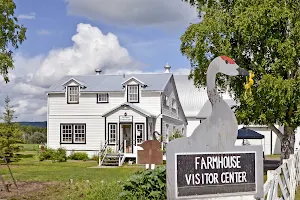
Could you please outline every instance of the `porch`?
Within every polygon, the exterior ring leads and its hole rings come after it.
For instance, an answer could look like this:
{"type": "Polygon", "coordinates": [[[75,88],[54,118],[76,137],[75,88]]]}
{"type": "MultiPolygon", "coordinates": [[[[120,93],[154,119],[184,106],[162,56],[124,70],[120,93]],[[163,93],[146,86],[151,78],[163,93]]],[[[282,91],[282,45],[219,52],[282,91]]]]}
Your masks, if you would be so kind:
{"type": "MultiPolygon", "coordinates": [[[[109,145],[109,141],[106,141],[104,145],[102,147],[100,152],[99,153],[99,166],[122,166],[124,163],[126,159],[131,159],[137,161],[137,151],[140,150],[144,150],[138,145],[145,141],[135,140],[124,140],[122,141],[118,141],[113,145],[109,145]]],[[[165,142],[161,142],[161,149],[163,152],[166,145],[166,143],[165,142]]],[[[166,160],[166,156],[164,152],[163,156],[163,160],[166,160]]]]}

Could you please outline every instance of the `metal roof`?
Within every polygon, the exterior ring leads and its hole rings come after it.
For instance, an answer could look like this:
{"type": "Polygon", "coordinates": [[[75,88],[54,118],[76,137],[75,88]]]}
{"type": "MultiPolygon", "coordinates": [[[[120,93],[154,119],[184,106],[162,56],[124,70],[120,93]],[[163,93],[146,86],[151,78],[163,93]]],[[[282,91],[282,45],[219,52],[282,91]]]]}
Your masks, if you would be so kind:
{"type": "Polygon", "coordinates": [[[199,88],[195,87],[193,80],[189,80],[187,75],[174,75],[175,82],[179,98],[181,104],[186,117],[196,117],[199,111],[200,111],[204,104],[208,99],[207,93],[205,88],[199,88]]]}
{"type": "Polygon", "coordinates": [[[122,83],[130,78],[134,77],[138,80],[142,81],[142,82],[148,86],[142,89],[148,91],[163,91],[166,86],[172,75],[171,73],[163,73],[159,74],[145,74],[111,75],[106,74],[102,75],[96,75],[74,76],[65,76],[59,81],[55,84],[48,88],[47,92],[63,92],[64,90],[63,84],[73,78],[74,79],[79,81],[84,84],[86,88],[81,91],[93,92],[105,91],[109,92],[118,91],[122,91],[123,89],[122,83]]]}
{"type": "MultiPolygon", "coordinates": [[[[208,97],[206,87],[198,88],[194,85],[194,81],[192,79],[188,80],[188,75],[174,75],[175,82],[179,97],[184,112],[186,116],[186,117],[190,117],[205,118],[209,116],[211,112],[211,105],[208,99],[208,97]]],[[[226,102],[234,102],[230,97],[228,93],[224,93],[220,94],[226,102]]],[[[235,103],[230,104],[235,105],[235,103]]]]}
{"type": "MultiPolygon", "coordinates": [[[[212,108],[211,103],[208,99],[205,104],[204,104],[202,108],[197,115],[198,116],[196,117],[200,119],[209,117],[212,111],[212,108]]],[[[236,102],[232,99],[224,99],[224,100],[229,106],[230,107],[235,106],[236,104],[236,102]]]]}

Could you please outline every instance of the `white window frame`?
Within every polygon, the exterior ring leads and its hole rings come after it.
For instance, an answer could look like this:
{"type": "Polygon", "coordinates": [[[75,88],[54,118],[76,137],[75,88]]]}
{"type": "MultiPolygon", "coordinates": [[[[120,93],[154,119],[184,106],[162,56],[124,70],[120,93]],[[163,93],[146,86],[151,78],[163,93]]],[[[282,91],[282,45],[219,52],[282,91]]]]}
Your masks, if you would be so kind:
{"type": "Polygon", "coordinates": [[[138,103],[139,101],[139,85],[128,85],[127,88],[127,98],[128,102],[133,103],[138,103]],[[136,91],[133,91],[134,90],[136,91]]]}
{"type": "Polygon", "coordinates": [[[141,144],[144,140],[145,138],[145,134],[144,123],[136,123],[135,126],[135,133],[137,144],[141,144]],[[139,137],[138,136],[138,132],[141,132],[141,138],[139,137]]]}
{"type": "Polygon", "coordinates": [[[163,105],[167,107],[169,106],[168,103],[168,97],[165,93],[163,96],[163,105]]]}
{"type": "Polygon", "coordinates": [[[112,123],[108,124],[108,130],[109,144],[116,144],[117,138],[117,124],[115,123],[112,123]],[[112,138],[112,135],[114,135],[114,140],[110,139],[112,138]]]}
{"type": "Polygon", "coordinates": [[[108,103],[109,101],[109,94],[107,93],[98,93],[97,96],[97,103],[108,103]]]}
{"type": "Polygon", "coordinates": [[[74,142],[76,144],[85,143],[86,139],[86,125],[84,124],[74,124],[73,127],[73,134],[74,138],[73,136],[74,142]]]}
{"type": "Polygon", "coordinates": [[[63,144],[86,144],[86,124],[80,123],[73,124],[71,123],[63,123],[61,124],[60,125],[60,135],[61,139],[60,143],[63,144]]]}
{"type": "Polygon", "coordinates": [[[75,104],[79,103],[79,86],[67,86],[67,101],[69,104],[73,104],[71,103],[75,104]]]}
{"type": "Polygon", "coordinates": [[[175,113],[177,113],[177,104],[176,99],[172,99],[172,111],[175,113]]]}
{"type": "Polygon", "coordinates": [[[72,144],[73,142],[73,128],[72,124],[61,124],[60,127],[61,125],[60,131],[61,143],[68,143],[72,144]]]}

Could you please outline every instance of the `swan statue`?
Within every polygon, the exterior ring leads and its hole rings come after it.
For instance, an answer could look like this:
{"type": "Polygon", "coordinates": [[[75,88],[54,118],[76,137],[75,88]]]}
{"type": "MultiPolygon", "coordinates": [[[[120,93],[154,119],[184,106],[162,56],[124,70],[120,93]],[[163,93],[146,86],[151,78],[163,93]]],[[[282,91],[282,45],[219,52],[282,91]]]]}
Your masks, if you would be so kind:
{"type": "MultiPolygon", "coordinates": [[[[233,112],[226,102],[218,94],[215,82],[217,73],[222,73],[231,76],[248,76],[249,72],[236,64],[234,60],[226,56],[218,56],[212,60],[207,70],[206,81],[207,79],[207,94],[212,106],[212,111],[210,116],[200,124],[195,129],[190,137],[179,138],[171,141],[167,144],[167,174],[173,174],[175,165],[175,153],[219,152],[233,150],[236,142],[238,131],[238,124],[235,116],[233,112]]],[[[175,182],[175,177],[172,175],[168,177],[168,181],[173,185],[175,182]]]]}
{"type": "Polygon", "coordinates": [[[172,146],[179,151],[184,152],[189,150],[193,150],[217,151],[221,151],[229,147],[233,147],[237,138],[238,130],[238,124],[235,115],[227,103],[218,95],[216,86],[215,81],[217,73],[222,73],[231,76],[238,76],[236,75],[248,76],[249,72],[245,69],[241,68],[236,64],[234,60],[226,56],[219,56],[212,60],[208,68],[207,73],[207,92],[209,100],[212,106],[212,112],[210,116],[200,124],[195,129],[190,137],[180,138],[173,140],[168,143],[168,149],[173,149],[172,146]]]}

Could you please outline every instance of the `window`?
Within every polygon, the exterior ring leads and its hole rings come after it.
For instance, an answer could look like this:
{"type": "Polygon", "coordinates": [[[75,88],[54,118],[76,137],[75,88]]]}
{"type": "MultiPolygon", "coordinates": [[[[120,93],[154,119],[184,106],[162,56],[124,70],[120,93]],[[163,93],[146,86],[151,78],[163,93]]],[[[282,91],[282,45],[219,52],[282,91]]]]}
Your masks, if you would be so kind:
{"type": "Polygon", "coordinates": [[[164,106],[168,106],[168,98],[164,93],[163,98],[163,104],[164,106]]]}
{"type": "Polygon", "coordinates": [[[116,142],[117,128],[117,124],[110,124],[108,125],[109,129],[109,144],[115,144],[116,142]]]}
{"type": "Polygon", "coordinates": [[[176,103],[175,99],[172,99],[172,111],[175,112],[176,112],[176,103]]]}
{"type": "Polygon", "coordinates": [[[97,94],[97,103],[108,103],[109,97],[108,93],[101,93],[97,94]]]}
{"type": "Polygon", "coordinates": [[[166,124],[166,142],[170,141],[169,140],[169,126],[170,125],[166,124]]]}
{"type": "Polygon", "coordinates": [[[61,124],[61,143],[80,144],[85,144],[86,142],[86,124],[61,124]]]}
{"type": "Polygon", "coordinates": [[[136,122],[136,130],[135,128],[136,133],[136,137],[137,143],[142,143],[144,138],[144,124],[137,124],[136,122]]]}
{"type": "Polygon", "coordinates": [[[132,102],[134,103],[139,102],[139,86],[137,85],[128,85],[127,88],[128,86],[127,91],[127,100],[128,102],[132,102]]]}
{"type": "Polygon", "coordinates": [[[68,103],[79,103],[79,87],[77,86],[68,86],[67,89],[68,103]]]}
{"type": "Polygon", "coordinates": [[[77,143],[85,143],[85,125],[74,125],[74,142],[77,143]]]}

